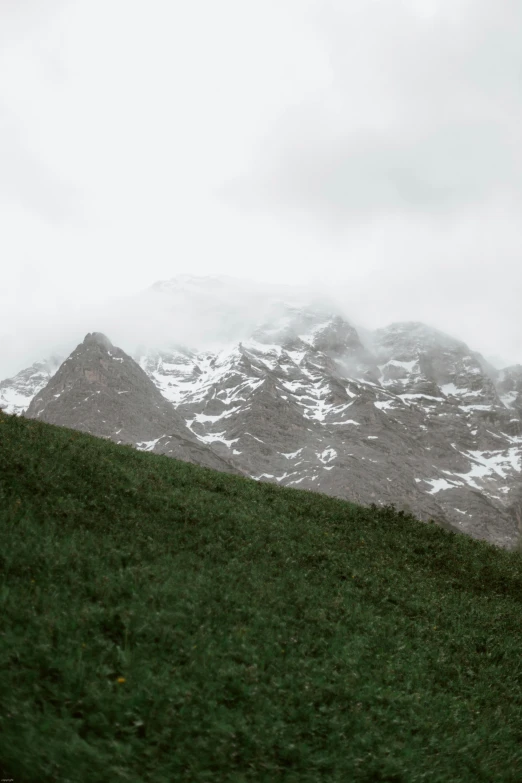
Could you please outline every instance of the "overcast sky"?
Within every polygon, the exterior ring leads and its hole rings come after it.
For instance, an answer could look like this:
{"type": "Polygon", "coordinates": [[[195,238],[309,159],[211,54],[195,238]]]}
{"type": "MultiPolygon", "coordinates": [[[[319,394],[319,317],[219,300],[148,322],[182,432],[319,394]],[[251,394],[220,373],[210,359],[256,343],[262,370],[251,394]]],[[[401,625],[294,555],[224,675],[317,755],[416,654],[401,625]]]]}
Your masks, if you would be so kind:
{"type": "Polygon", "coordinates": [[[88,0],[0,0],[0,378],[15,372],[47,351],[58,335],[98,330],[95,316],[106,297],[132,294],[180,273],[233,275],[254,280],[329,286],[344,302],[354,321],[373,329],[397,320],[423,320],[467,342],[474,349],[508,363],[522,362],[522,2],[516,0],[88,0]]]}

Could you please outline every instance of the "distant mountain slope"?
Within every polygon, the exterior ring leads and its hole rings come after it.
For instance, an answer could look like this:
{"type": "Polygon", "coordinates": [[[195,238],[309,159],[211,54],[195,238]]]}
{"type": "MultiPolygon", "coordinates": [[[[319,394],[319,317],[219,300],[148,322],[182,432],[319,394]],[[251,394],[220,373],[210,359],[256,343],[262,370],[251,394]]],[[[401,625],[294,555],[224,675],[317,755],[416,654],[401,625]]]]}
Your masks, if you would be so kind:
{"type": "Polygon", "coordinates": [[[518,538],[521,513],[519,492],[522,462],[522,427],[517,405],[518,387],[511,392],[512,408],[506,406],[494,384],[503,376],[463,342],[418,322],[395,324],[371,334],[371,350],[363,345],[354,327],[337,314],[327,315],[323,310],[279,305],[279,321],[270,317],[253,332],[252,337],[217,353],[195,352],[182,348],[135,357],[166,398],[170,399],[202,442],[211,443],[225,456],[232,454],[253,477],[287,486],[299,486],[361,503],[392,503],[424,520],[430,519],[510,549],[518,538]]]}
{"type": "Polygon", "coordinates": [[[26,410],[34,396],[44,388],[50,379],[58,369],[63,359],[59,357],[53,356],[47,360],[36,362],[13,377],[0,381],[0,408],[9,413],[21,414],[26,410]]]}
{"type": "Polygon", "coordinates": [[[140,367],[126,353],[112,345],[108,338],[99,333],[87,334],[85,339],[63,363],[44,389],[37,393],[25,413],[26,417],[72,428],[151,451],[227,472],[241,474],[241,470],[233,466],[231,462],[217,455],[190,432],[179,415],[160,393],[140,367]]]}
{"type": "MultiPolygon", "coordinates": [[[[161,350],[143,349],[132,354],[142,373],[128,355],[111,347],[96,359],[98,371],[106,364],[112,368],[111,394],[107,396],[107,385],[81,384],[64,405],[58,373],[44,394],[47,419],[162,453],[180,454],[179,437],[206,450],[207,460],[218,455],[228,466],[257,480],[308,489],[367,505],[392,503],[425,521],[429,520],[510,549],[522,532],[522,367],[518,365],[499,371],[461,341],[420,322],[397,322],[377,331],[358,330],[329,301],[308,301],[297,290],[284,292],[257,308],[258,320],[251,313],[244,326],[245,339],[228,341],[220,348],[201,350],[173,340],[188,335],[167,330],[171,347],[161,350]],[[130,398],[114,370],[123,361],[136,390],[130,398]],[[177,433],[176,451],[167,433],[177,433]]],[[[184,317],[204,320],[207,307],[224,335],[237,329],[237,319],[255,310],[256,294],[222,276],[208,280],[182,276],[153,287],[147,294],[148,306],[169,312],[183,305],[184,317]]],[[[29,415],[39,415],[37,393],[29,415]]]]}
{"type": "Polygon", "coordinates": [[[505,407],[512,411],[514,416],[522,417],[522,365],[516,365],[498,371],[497,381],[496,386],[501,400],[505,407]]]}

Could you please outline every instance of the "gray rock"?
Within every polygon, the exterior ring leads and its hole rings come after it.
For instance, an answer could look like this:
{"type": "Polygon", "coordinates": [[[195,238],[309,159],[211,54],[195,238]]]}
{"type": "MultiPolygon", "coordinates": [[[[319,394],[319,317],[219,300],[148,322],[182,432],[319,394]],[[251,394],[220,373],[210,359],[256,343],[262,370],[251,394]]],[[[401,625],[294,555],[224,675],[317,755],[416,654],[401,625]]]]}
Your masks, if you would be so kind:
{"type": "Polygon", "coordinates": [[[244,471],[233,465],[233,460],[221,457],[189,431],[180,415],[162,395],[146,374],[132,358],[114,346],[106,336],[99,333],[87,334],[85,339],[63,363],[44,388],[35,395],[24,416],[82,431],[142,449],[225,472],[242,475],[244,471]]]}
{"type": "Polygon", "coordinates": [[[43,388],[36,391],[26,415],[83,430],[144,449],[280,485],[306,489],[368,505],[393,505],[420,518],[511,550],[522,533],[522,365],[498,370],[463,342],[419,322],[400,322],[374,332],[358,329],[343,316],[325,306],[277,301],[272,311],[239,342],[219,351],[201,351],[176,344],[166,351],[142,351],[133,359],[96,332],[88,336],[43,388]]]}
{"type": "Polygon", "coordinates": [[[371,352],[367,333],[364,346],[354,327],[337,315],[287,308],[281,328],[275,322],[261,326],[235,349],[215,355],[186,352],[181,356],[168,355],[169,387],[162,378],[160,358],[156,357],[153,378],[200,439],[210,441],[224,458],[231,455],[254,479],[311,490],[365,504],[391,504],[418,517],[510,549],[518,540],[521,446],[520,423],[502,401],[495,384],[496,371],[462,342],[420,323],[395,324],[372,335],[371,352]]]}
{"type": "Polygon", "coordinates": [[[20,415],[26,410],[34,396],[43,389],[58,369],[62,361],[62,357],[51,356],[48,360],[37,362],[20,372],[15,376],[4,380],[0,382],[0,408],[4,409],[7,413],[20,415]]]}

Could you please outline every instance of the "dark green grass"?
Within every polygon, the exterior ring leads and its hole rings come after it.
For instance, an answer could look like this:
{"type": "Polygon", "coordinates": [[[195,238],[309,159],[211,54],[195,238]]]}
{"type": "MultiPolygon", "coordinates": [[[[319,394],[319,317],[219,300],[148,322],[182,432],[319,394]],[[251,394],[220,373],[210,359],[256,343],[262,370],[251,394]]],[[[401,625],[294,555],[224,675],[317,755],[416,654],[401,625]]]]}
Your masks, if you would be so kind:
{"type": "Polygon", "coordinates": [[[322,495],[231,476],[23,418],[0,416],[0,775],[20,783],[74,782],[289,781],[448,781],[520,783],[522,779],[522,667],[521,651],[522,557],[418,521],[389,507],[366,509],[322,495]]]}

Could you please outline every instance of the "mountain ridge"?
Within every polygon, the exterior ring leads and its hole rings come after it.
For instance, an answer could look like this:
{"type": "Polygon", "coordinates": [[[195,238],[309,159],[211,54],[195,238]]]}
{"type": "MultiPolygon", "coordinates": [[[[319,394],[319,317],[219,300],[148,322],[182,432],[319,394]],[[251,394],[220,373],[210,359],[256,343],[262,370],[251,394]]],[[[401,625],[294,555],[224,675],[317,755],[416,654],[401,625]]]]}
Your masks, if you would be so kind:
{"type": "MultiPolygon", "coordinates": [[[[418,321],[398,321],[361,338],[356,328],[327,305],[304,307],[278,300],[273,317],[269,306],[248,337],[217,350],[194,350],[181,342],[170,350],[142,351],[126,358],[136,363],[164,401],[178,414],[173,433],[205,447],[235,469],[255,479],[316,491],[368,505],[391,503],[425,521],[431,520],[507,548],[513,547],[522,531],[522,494],[519,487],[522,458],[522,365],[497,370],[464,342],[418,321]]],[[[145,436],[135,428],[129,439],[138,448],[160,450],[166,442],[167,428],[159,426],[145,436]]],[[[119,437],[118,427],[103,427],[92,418],[90,426],[105,437],[119,437]]]]}
{"type": "Polygon", "coordinates": [[[83,341],[62,364],[43,389],[35,395],[24,414],[26,417],[73,428],[140,448],[220,470],[241,475],[242,471],[201,444],[195,436],[187,430],[178,414],[134,360],[117,347],[101,332],[88,333],[83,341]]]}

